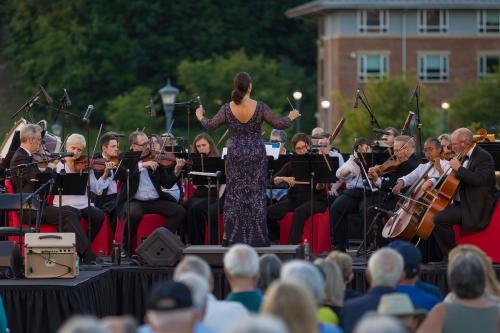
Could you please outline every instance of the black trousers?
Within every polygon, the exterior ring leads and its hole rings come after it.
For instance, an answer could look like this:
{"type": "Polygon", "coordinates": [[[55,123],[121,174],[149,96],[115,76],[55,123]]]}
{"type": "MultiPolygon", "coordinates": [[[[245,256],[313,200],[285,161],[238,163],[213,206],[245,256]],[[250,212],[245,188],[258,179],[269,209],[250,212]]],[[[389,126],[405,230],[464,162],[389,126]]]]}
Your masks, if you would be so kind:
{"type": "MultiPolygon", "coordinates": [[[[301,203],[287,198],[287,199],[281,201],[268,207],[267,216],[267,223],[269,232],[269,236],[271,240],[279,239],[279,226],[278,221],[287,213],[293,211],[293,218],[288,240],[289,244],[296,244],[301,242],[302,235],[305,222],[310,216],[310,208],[311,210],[310,200],[301,203]]],[[[313,213],[319,213],[324,212],[327,208],[327,204],[325,201],[313,200],[313,213]]]]}
{"type": "MultiPolygon", "coordinates": [[[[186,203],[187,217],[187,231],[189,243],[195,245],[203,245],[205,237],[205,227],[207,220],[208,212],[210,209],[211,233],[211,239],[216,239],[218,218],[217,213],[217,202],[216,198],[210,197],[210,207],[208,207],[208,198],[198,197],[193,197],[186,203]]],[[[223,204],[220,201],[220,206],[221,212],[223,204]]]]}
{"type": "MultiPolygon", "coordinates": [[[[156,200],[148,201],[131,200],[130,205],[130,239],[133,240],[137,233],[137,229],[144,214],[157,214],[168,218],[168,222],[165,227],[174,233],[176,233],[180,225],[184,222],[186,213],[185,209],[180,204],[161,198],[156,200]]],[[[125,228],[124,247],[125,250],[129,250],[128,237],[128,227],[125,228]]],[[[125,205],[125,219],[127,213],[125,205]]]]}
{"type": "Polygon", "coordinates": [[[333,202],[330,207],[330,235],[333,247],[339,250],[345,251],[347,247],[348,237],[348,233],[347,216],[351,213],[358,212],[360,203],[363,201],[363,189],[347,189],[339,196],[333,202]]]}
{"type": "Polygon", "coordinates": [[[453,229],[453,225],[457,224],[461,225],[462,223],[461,208],[457,205],[450,205],[442,211],[436,215],[434,221],[435,227],[433,232],[433,236],[437,244],[442,256],[442,260],[447,260],[448,254],[456,245],[455,240],[453,229]]]}
{"type": "Polygon", "coordinates": [[[367,211],[367,221],[371,226],[368,231],[368,241],[376,244],[377,249],[378,248],[386,245],[390,242],[388,240],[382,237],[383,222],[383,218],[390,218],[387,214],[375,210],[374,206],[381,208],[388,211],[394,211],[400,198],[393,195],[385,193],[381,193],[376,196],[377,198],[374,203],[367,211]]]}
{"type": "Polygon", "coordinates": [[[95,202],[95,206],[102,210],[106,213],[108,214],[109,219],[113,233],[116,229],[116,226],[117,214],[116,210],[117,206],[117,194],[112,194],[108,195],[105,195],[97,196],[95,202]]]}

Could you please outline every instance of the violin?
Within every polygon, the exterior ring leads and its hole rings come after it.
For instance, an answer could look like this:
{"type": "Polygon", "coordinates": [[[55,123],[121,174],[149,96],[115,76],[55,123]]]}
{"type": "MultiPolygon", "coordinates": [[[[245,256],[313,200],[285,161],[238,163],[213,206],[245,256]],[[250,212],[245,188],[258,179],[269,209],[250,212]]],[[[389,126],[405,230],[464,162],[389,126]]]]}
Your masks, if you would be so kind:
{"type": "Polygon", "coordinates": [[[391,172],[397,169],[402,163],[403,162],[399,161],[394,155],[388,159],[381,165],[379,165],[375,166],[371,169],[378,174],[376,175],[382,175],[380,174],[391,172]]]}
{"type": "Polygon", "coordinates": [[[119,164],[120,160],[118,157],[112,157],[108,160],[101,157],[89,160],[88,156],[82,155],[77,159],[73,160],[73,168],[75,172],[81,172],[86,170],[88,166],[96,172],[103,172],[106,168],[106,164],[110,162],[116,165],[119,164]]]}
{"type": "Polygon", "coordinates": [[[176,164],[176,160],[177,160],[174,153],[170,152],[164,152],[166,153],[156,154],[152,154],[147,155],[141,159],[144,162],[153,161],[157,162],[160,166],[168,168],[172,167],[176,164]]]}

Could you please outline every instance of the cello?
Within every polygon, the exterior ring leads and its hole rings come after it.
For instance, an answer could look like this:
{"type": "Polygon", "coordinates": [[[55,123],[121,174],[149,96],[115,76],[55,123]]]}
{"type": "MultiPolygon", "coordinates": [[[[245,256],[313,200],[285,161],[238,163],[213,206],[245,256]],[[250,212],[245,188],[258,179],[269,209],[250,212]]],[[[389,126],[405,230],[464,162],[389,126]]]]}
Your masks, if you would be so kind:
{"type": "MultiPolygon", "coordinates": [[[[451,170],[448,174],[447,172],[441,177],[446,177],[439,189],[435,194],[432,194],[433,198],[428,208],[424,214],[418,227],[416,232],[419,237],[424,239],[428,239],[434,228],[434,219],[437,214],[445,209],[452,201],[460,184],[460,181],[457,177],[455,170],[451,170]]],[[[473,139],[471,143],[466,146],[455,158],[459,159],[463,164],[463,160],[467,154],[474,146],[478,142],[484,140],[487,136],[487,131],[484,129],[480,129],[478,136],[473,139]]]]}

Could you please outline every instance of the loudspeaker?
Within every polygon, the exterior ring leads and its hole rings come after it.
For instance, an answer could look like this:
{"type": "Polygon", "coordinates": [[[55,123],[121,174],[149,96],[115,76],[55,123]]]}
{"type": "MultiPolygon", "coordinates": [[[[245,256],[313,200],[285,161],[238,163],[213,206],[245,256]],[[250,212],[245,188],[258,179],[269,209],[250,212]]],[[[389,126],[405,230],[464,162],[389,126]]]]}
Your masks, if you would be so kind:
{"type": "Polygon", "coordinates": [[[22,273],[22,265],[23,265],[21,252],[14,241],[0,241],[0,278],[17,278],[21,277],[22,273]]]}
{"type": "Polygon", "coordinates": [[[175,266],[181,258],[184,245],[177,237],[177,236],[164,227],[156,229],[137,249],[136,254],[142,257],[147,264],[153,266],[175,266]]]}

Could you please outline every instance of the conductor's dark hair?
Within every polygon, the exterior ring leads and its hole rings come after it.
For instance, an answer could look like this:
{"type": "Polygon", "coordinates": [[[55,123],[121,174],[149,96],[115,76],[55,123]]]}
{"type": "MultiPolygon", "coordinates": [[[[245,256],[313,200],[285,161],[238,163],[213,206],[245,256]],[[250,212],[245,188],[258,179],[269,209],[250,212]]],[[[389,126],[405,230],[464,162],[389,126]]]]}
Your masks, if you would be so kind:
{"type": "Polygon", "coordinates": [[[242,101],[250,86],[252,82],[251,78],[249,74],[245,72],[240,72],[235,76],[234,81],[234,88],[231,95],[231,98],[234,103],[238,105],[241,104],[242,101]]]}

